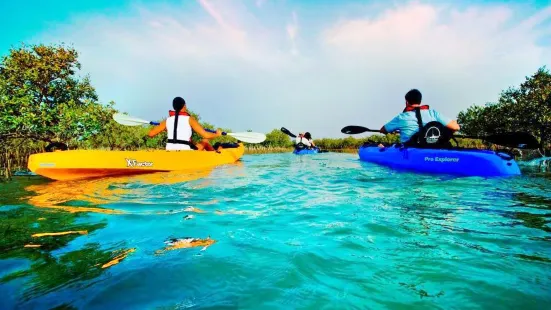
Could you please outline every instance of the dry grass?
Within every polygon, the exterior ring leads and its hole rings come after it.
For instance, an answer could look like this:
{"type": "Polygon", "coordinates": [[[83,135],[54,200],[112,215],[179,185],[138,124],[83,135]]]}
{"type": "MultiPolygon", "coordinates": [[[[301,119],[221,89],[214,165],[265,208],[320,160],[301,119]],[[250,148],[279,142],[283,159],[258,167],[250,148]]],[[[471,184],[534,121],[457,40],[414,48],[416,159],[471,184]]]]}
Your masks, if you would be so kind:
{"type": "Polygon", "coordinates": [[[258,154],[279,153],[283,153],[292,152],[294,148],[284,147],[275,147],[255,146],[246,146],[245,149],[245,154],[258,154]]]}

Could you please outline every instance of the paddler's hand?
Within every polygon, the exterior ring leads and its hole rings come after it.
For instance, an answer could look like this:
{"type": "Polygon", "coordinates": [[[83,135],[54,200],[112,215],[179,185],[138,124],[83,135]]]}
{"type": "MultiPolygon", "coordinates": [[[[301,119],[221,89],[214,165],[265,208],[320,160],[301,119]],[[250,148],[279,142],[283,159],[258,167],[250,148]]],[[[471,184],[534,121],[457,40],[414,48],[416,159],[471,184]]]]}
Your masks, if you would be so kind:
{"type": "Polygon", "coordinates": [[[379,144],[378,147],[381,148],[385,148],[385,146],[381,144],[379,144]]]}
{"type": "Polygon", "coordinates": [[[222,135],[222,131],[219,129],[217,129],[216,132],[217,137],[223,136],[222,135]]]}

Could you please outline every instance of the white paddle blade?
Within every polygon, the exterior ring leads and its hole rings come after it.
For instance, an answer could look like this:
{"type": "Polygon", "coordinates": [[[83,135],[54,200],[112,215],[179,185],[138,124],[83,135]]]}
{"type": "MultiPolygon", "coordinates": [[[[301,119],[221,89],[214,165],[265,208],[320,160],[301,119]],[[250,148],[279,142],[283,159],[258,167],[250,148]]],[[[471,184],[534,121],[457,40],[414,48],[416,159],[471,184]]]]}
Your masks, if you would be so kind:
{"type": "Polygon", "coordinates": [[[137,126],[145,124],[150,124],[150,121],[148,121],[130,116],[119,113],[115,113],[112,118],[118,123],[122,125],[131,126],[137,126]]]}
{"type": "Polygon", "coordinates": [[[227,135],[231,136],[241,141],[249,143],[260,143],[266,140],[266,135],[261,133],[249,132],[240,132],[238,133],[227,133],[227,135]]]}

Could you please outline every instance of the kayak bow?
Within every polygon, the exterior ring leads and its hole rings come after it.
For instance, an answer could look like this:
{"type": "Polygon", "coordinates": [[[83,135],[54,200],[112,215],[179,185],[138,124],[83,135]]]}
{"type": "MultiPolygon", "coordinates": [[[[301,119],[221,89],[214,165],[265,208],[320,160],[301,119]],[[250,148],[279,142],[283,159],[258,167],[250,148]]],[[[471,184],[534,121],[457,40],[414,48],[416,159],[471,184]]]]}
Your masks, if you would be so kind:
{"type": "Polygon", "coordinates": [[[317,154],[320,152],[319,148],[306,149],[296,149],[296,147],[293,151],[293,154],[300,155],[313,154],[317,154]]]}

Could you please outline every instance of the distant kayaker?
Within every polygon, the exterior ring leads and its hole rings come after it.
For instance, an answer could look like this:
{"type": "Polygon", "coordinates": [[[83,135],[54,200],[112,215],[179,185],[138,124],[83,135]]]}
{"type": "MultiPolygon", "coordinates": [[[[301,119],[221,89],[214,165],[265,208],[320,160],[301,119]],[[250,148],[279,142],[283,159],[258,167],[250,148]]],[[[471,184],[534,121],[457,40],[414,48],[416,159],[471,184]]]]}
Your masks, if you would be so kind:
{"type": "Polygon", "coordinates": [[[313,141],[311,134],[308,132],[307,131],[304,135],[304,137],[309,143],[312,147],[316,147],[315,143],[313,141]]]}
{"type": "Polygon", "coordinates": [[[207,140],[222,136],[222,132],[218,130],[214,133],[207,132],[199,123],[198,121],[187,113],[185,100],[180,97],[175,97],[173,100],[173,106],[174,110],[169,111],[169,117],[151,130],[148,134],[149,137],[153,137],[165,130],[167,131],[168,141],[167,139],[166,150],[201,150],[214,151],[214,149],[207,140]],[[202,141],[196,144],[191,141],[192,132],[194,131],[204,138],[202,141]]]}
{"type": "Polygon", "coordinates": [[[305,132],[307,133],[299,133],[295,141],[296,145],[296,146],[300,146],[300,144],[304,145],[305,147],[309,148],[313,146],[315,147],[315,145],[309,132],[305,132]]]}
{"type": "Polygon", "coordinates": [[[430,109],[428,105],[421,105],[422,95],[420,91],[416,89],[412,89],[405,94],[406,107],[402,113],[398,115],[386,124],[380,129],[381,133],[385,134],[397,131],[400,131],[400,141],[402,144],[409,145],[417,144],[418,140],[417,138],[420,129],[430,123],[435,124],[434,122],[439,123],[445,128],[449,129],[450,133],[457,131],[461,128],[456,121],[445,117],[433,109],[430,109]]]}

